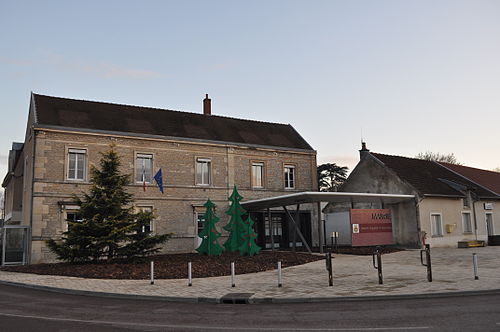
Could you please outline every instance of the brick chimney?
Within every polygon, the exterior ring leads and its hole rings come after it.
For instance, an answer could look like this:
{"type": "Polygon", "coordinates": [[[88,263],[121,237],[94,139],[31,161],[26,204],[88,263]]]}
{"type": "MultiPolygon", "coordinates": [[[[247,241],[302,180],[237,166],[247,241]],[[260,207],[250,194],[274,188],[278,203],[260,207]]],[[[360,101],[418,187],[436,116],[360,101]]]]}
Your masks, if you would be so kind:
{"type": "Polygon", "coordinates": [[[370,150],[366,148],[366,143],[362,141],[361,144],[362,145],[361,150],[359,150],[360,155],[360,159],[363,159],[364,156],[368,154],[370,150]]]}
{"type": "Polygon", "coordinates": [[[208,94],[206,94],[206,96],[204,100],[203,101],[203,114],[206,115],[211,115],[211,100],[208,96],[208,94]]]}

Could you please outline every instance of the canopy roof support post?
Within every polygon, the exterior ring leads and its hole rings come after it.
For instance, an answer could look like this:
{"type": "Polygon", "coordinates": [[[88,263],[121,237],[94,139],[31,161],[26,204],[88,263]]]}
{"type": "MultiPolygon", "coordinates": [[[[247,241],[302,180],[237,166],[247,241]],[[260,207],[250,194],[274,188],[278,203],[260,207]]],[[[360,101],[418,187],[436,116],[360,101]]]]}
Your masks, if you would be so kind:
{"type": "Polygon", "coordinates": [[[274,245],[274,227],[273,222],[271,216],[270,208],[267,208],[267,213],[269,226],[271,241],[271,246],[273,252],[275,250],[274,245]]]}
{"type": "Polygon", "coordinates": [[[322,255],[323,251],[323,246],[324,242],[323,240],[324,234],[323,229],[324,231],[324,220],[322,220],[321,215],[322,211],[321,210],[321,201],[317,202],[318,216],[318,235],[319,247],[319,251],[322,255]]]}
{"type": "Polygon", "coordinates": [[[294,230],[292,238],[293,238],[293,252],[297,251],[296,250],[296,238],[297,230],[301,231],[300,230],[300,218],[299,214],[300,204],[297,204],[297,206],[295,214],[294,230]]]}
{"type": "Polygon", "coordinates": [[[297,226],[297,225],[294,219],[286,207],[287,206],[283,206],[284,211],[285,211],[289,218],[291,220],[295,227],[296,232],[299,236],[306,247],[309,253],[313,253],[312,252],[308,244],[300,230],[297,226]]]}

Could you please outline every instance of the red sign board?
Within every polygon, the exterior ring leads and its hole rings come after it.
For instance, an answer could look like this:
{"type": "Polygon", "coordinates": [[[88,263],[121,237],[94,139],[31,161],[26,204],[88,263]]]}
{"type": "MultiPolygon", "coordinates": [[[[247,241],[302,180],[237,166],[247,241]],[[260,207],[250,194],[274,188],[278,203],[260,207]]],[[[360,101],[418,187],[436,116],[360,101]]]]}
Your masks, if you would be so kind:
{"type": "Polygon", "coordinates": [[[352,236],[352,246],[366,246],[379,245],[394,244],[392,229],[392,221],[390,209],[351,209],[350,213],[352,236]]]}

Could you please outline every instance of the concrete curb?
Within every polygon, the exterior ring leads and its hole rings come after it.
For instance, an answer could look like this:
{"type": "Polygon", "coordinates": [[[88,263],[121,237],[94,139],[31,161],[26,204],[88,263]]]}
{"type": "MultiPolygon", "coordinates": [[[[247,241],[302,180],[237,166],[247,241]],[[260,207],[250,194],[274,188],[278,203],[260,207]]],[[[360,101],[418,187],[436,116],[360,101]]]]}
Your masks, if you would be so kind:
{"type": "MultiPolygon", "coordinates": [[[[249,297],[248,304],[276,304],[299,303],[345,302],[366,301],[378,301],[404,299],[422,299],[452,297],[472,296],[500,294],[500,289],[491,289],[489,290],[465,291],[458,291],[431,293],[408,294],[388,295],[333,297],[297,298],[255,298],[249,297]]],[[[45,286],[16,282],[0,280],[0,284],[65,294],[121,299],[138,300],[145,300],[169,302],[194,303],[221,303],[221,297],[186,297],[164,296],[129,294],[89,291],[45,286]]]]}

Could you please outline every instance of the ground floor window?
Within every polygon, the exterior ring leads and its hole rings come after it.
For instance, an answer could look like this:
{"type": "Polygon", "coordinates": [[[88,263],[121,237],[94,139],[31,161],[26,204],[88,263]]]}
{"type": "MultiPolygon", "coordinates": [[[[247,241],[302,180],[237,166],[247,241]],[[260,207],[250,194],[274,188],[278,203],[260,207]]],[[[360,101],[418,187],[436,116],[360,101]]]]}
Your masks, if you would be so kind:
{"type": "Polygon", "coordinates": [[[70,222],[82,222],[83,220],[78,210],[69,210],[67,211],[66,212],[66,227],[65,231],[67,231],[69,230],[71,226],[70,222]]]}
{"type": "Polygon", "coordinates": [[[487,232],[488,236],[492,236],[494,235],[493,220],[493,214],[491,213],[486,213],[486,220],[487,232]]]}
{"type": "Polygon", "coordinates": [[[431,233],[433,237],[441,237],[443,236],[442,221],[441,214],[431,214],[431,233]]]}
{"type": "MultiPolygon", "coordinates": [[[[143,233],[150,233],[154,231],[153,225],[153,221],[152,219],[148,225],[143,225],[141,231],[143,233]]],[[[138,206],[137,208],[138,212],[153,212],[153,207],[151,206],[138,206]]]]}
{"type": "Polygon", "coordinates": [[[205,225],[205,219],[204,217],[206,209],[205,208],[200,206],[196,206],[195,208],[194,206],[194,218],[196,234],[195,233],[196,241],[195,240],[196,249],[201,244],[202,240],[203,239],[198,236],[204,229],[205,225]]]}
{"type": "Polygon", "coordinates": [[[472,229],[471,216],[470,212],[463,212],[462,215],[463,229],[463,233],[472,233],[472,229]]]}

